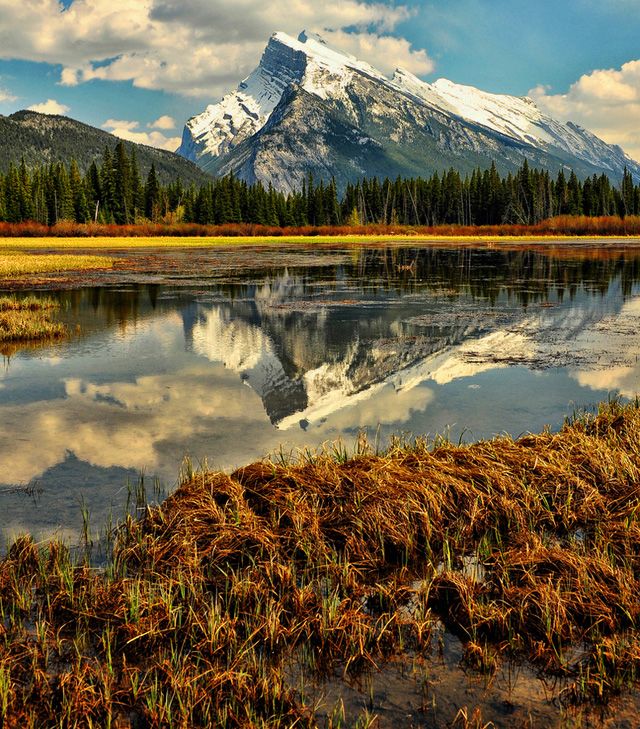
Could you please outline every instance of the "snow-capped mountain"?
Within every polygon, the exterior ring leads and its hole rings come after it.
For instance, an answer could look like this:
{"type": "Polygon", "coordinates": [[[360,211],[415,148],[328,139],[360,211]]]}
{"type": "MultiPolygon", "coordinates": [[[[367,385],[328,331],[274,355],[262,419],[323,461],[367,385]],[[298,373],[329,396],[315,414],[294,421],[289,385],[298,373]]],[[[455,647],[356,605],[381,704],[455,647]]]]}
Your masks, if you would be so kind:
{"type": "Polygon", "coordinates": [[[258,180],[284,190],[297,189],[310,172],[321,178],[335,177],[339,185],[364,176],[422,175],[454,166],[462,172],[496,163],[501,171],[515,170],[526,158],[531,164],[557,172],[561,167],[573,169],[581,176],[602,172],[620,178],[625,166],[640,180],[640,165],[627,156],[620,147],[608,144],[576,124],[560,122],[543,113],[531,99],[492,94],[442,79],[430,84],[399,68],[390,79],[367,63],[328,46],[321,37],[304,32],[296,39],[280,32],[271,36],[258,67],[231,93],[187,122],[178,152],[213,174],[234,173],[250,182],[258,180]]]}
{"type": "Polygon", "coordinates": [[[577,158],[618,175],[625,167],[638,166],[619,146],[608,144],[587,130],[571,122],[565,124],[543,113],[531,98],[487,93],[470,86],[456,84],[446,79],[439,79],[433,84],[426,83],[404,69],[397,69],[392,80],[403,89],[439,109],[491,129],[506,136],[541,149],[549,149],[556,147],[577,158]]]}

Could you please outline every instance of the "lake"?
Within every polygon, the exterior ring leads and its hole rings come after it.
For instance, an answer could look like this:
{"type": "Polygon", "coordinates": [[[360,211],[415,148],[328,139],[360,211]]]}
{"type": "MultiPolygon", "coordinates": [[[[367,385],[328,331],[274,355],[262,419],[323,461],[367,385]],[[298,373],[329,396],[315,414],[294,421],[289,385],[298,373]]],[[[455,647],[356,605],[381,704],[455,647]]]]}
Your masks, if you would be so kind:
{"type": "Polygon", "coordinates": [[[35,293],[54,296],[73,335],[66,341],[43,347],[6,351],[0,374],[0,498],[2,543],[27,530],[40,540],[56,534],[77,542],[87,510],[95,530],[121,515],[140,474],[160,492],[170,492],[189,463],[228,470],[269,454],[288,454],[341,440],[350,451],[363,431],[374,447],[383,447],[391,436],[437,435],[470,441],[506,432],[515,436],[547,426],[557,430],[567,415],[612,396],[634,397],[639,390],[640,250],[609,241],[605,246],[556,244],[482,247],[296,247],[117,252],[124,259],[115,270],[87,279],[68,277],[41,285],[35,293]]]}

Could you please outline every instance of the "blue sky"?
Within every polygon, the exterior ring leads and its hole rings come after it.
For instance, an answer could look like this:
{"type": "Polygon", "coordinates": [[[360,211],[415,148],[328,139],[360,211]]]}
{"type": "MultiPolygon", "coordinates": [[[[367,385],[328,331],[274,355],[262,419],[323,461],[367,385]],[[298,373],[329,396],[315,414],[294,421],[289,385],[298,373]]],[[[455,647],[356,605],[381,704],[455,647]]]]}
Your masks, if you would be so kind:
{"type": "Polygon", "coordinates": [[[545,112],[577,121],[640,158],[640,42],[640,0],[528,0],[447,0],[391,2],[365,2],[361,0],[287,1],[223,0],[64,0],[64,5],[56,0],[0,0],[0,114],[28,107],[56,111],[134,139],[170,148],[175,144],[184,121],[230,89],[254,67],[271,32],[279,29],[294,34],[305,28],[323,33],[334,43],[388,71],[400,64],[429,81],[442,77],[497,93],[531,94],[545,112]]]}
{"type": "Polygon", "coordinates": [[[437,2],[411,2],[416,14],[410,21],[399,26],[398,30],[414,43],[426,47],[437,65],[436,73],[459,83],[466,83],[497,92],[521,95],[539,84],[550,85],[558,91],[564,91],[582,75],[596,69],[619,67],[625,62],[640,57],[640,1],[629,0],[476,0],[450,0],[437,2]]]}

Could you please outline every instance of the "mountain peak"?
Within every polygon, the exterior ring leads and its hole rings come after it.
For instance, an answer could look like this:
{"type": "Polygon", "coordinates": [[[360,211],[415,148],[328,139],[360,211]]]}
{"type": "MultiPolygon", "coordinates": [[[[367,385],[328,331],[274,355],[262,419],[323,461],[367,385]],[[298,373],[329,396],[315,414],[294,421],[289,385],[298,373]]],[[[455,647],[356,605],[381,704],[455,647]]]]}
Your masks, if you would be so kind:
{"type": "Polygon", "coordinates": [[[323,45],[328,45],[325,39],[321,35],[303,30],[298,36],[297,40],[301,43],[305,43],[310,40],[314,41],[323,45]]]}
{"type": "MultiPolygon", "coordinates": [[[[363,72],[376,77],[385,78],[379,71],[369,64],[360,60],[354,55],[336,48],[329,44],[323,36],[303,29],[296,39],[281,31],[274,33],[271,37],[269,44],[280,44],[304,55],[310,61],[322,68],[331,72],[337,72],[345,68],[363,72]]],[[[266,59],[264,54],[261,63],[266,59]]]]}
{"type": "Polygon", "coordinates": [[[311,171],[327,178],[339,173],[337,159],[343,159],[343,178],[352,180],[366,174],[417,174],[455,164],[461,171],[496,161],[503,170],[516,168],[525,158],[552,171],[568,165],[584,176],[603,169],[618,175],[626,165],[640,175],[640,167],[619,150],[582,129],[545,115],[530,98],[487,92],[444,79],[429,84],[406,69],[398,68],[391,79],[369,64],[331,46],[322,36],[304,29],[296,38],[282,32],[273,33],[255,70],[231,92],[187,123],[179,152],[207,170],[222,174],[231,169],[250,178],[274,183],[291,190],[311,171]],[[272,114],[282,104],[283,113],[272,114]]]}

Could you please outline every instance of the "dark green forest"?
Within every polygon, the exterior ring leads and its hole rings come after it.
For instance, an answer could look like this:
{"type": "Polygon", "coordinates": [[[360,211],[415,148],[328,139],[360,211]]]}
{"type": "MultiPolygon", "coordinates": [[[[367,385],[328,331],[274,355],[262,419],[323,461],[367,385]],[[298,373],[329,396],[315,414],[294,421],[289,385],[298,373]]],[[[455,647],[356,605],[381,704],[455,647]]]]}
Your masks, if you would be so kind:
{"type": "Polygon", "coordinates": [[[315,182],[311,176],[297,192],[285,194],[259,184],[250,184],[230,176],[197,185],[185,185],[179,180],[163,185],[153,164],[145,178],[141,176],[135,150],[129,151],[121,141],[112,149],[107,146],[99,163],[93,162],[84,175],[74,160],[30,167],[23,160],[19,165],[10,164],[6,173],[0,175],[0,221],[15,223],[30,221],[51,225],[64,221],[127,225],[145,222],[216,224],[247,223],[271,226],[325,226],[378,224],[427,226],[448,225],[533,225],[557,215],[622,216],[640,215],[640,188],[626,170],[620,185],[614,185],[605,174],[581,180],[572,172],[559,171],[557,176],[532,168],[525,162],[517,173],[501,177],[495,166],[463,177],[455,170],[423,178],[390,180],[368,179],[347,186],[343,195],[339,195],[335,182],[315,182]]]}
{"type": "MultiPolygon", "coordinates": [[[[67,117],[43,114],[27,110],[23,110],[6,117],[0,115],[0,173],[6,173],[11,163],[18,165],[23,158],[28,168],[60,162],[67,164],[74,158],[83,175],[94,160],[100,160],[106,147],[113,149],[119,140],[110,133],[67,117]]],[[[139,167],[145,178],[153,163],[159,180],[166,184],[180,177],[186,184],[202,184],[210,179],[209,175],[199,168],[194,163],[168,151],[124,140],[124,145],[130,155],[135,150],[139,167]]]]}

